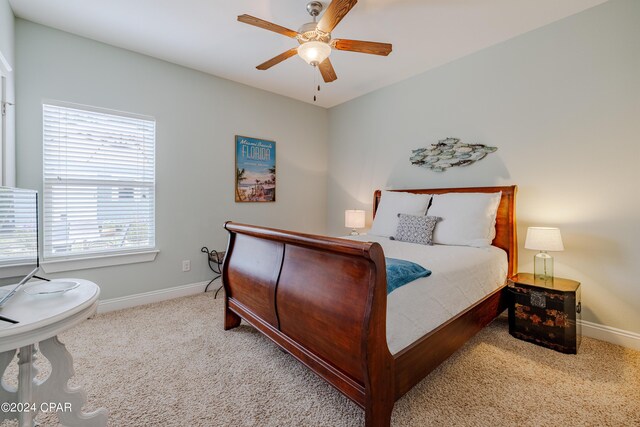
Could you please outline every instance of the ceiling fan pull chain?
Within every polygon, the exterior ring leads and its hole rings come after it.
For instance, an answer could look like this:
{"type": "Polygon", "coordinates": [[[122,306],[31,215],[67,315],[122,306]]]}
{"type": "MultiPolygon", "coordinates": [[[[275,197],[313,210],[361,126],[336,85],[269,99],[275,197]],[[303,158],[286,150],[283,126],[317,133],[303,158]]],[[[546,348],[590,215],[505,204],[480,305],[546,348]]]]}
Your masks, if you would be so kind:
{"type": "MultiPolygon", "coordinates": [[[[317,86],[319,92],[319,87],[320,87],[317,81],[317,74],[316,70],[317,66],[313,66],[314,72],[313,71],[314,81],[314,86],[317,86]]],[[[318,101],[317,100],[317,97],[315,92],[313,98],[314,102],[318,101]]]]}

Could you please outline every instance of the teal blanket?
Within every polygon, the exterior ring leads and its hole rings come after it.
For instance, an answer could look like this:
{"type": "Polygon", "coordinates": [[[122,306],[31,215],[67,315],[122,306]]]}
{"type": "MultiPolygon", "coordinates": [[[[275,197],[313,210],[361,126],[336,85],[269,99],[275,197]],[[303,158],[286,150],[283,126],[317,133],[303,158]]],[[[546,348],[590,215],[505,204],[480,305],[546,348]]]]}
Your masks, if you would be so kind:
{"type": "Polygon", "coordinates": [[[405,260],[390,258],[385,258],[387,279],[387,294],[398,288],[419,278],[428,277],[432,272],[415,263],[405,260]]]}

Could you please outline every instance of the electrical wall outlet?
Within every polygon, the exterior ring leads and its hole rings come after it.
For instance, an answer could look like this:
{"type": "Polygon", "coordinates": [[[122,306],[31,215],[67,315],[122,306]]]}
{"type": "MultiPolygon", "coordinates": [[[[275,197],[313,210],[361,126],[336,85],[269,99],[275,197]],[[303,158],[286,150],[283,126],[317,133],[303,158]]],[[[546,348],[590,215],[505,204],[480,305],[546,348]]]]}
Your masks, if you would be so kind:
{"type": "Polygon", "coordinates": [[[183,272],[187,272],[191,270],[190,260],[183,260],[182,263],[182,270],[183,272]]]}

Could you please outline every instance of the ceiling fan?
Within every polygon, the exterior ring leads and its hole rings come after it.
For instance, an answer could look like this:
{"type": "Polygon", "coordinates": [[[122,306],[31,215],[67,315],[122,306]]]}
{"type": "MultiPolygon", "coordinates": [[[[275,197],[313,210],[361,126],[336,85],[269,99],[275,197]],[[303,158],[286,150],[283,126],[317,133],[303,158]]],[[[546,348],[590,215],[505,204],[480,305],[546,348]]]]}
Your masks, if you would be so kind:
{"type": "Polygon", "coordinates": [[[246,14],[238,16],[238,21],[265,29],[296,39],[300,45],[282,53],[257,66],[257,70],[266,70],[279,63],[297,54],[309,64],[319,69],[324,81],[328,83],[336,80],[337,76],[329,59],[329,55],[333,49],[386,56],[392,51],[392,45],[387,43],[342,39],[331,39],[331,32],[351,9],[355,6],[358,0],[333,0],[322,16],[319,22],[315,22],[324,6],[318,1],[312,1],[307,4],[306,8],[309,14],[313,17],[313,21],[302,25],[298,31],[292,30],[270,22],[246,14]]]}

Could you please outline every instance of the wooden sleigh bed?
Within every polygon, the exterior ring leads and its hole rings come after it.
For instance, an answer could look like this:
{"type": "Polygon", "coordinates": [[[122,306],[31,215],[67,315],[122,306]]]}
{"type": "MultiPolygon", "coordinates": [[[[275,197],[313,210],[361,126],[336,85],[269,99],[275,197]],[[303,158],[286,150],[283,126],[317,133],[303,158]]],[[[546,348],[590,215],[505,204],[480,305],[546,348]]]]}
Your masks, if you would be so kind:
{"type": "MultiPolygon", "coordinates": [[[[394,355],[389,352],[386,335],[387,293],[385,258],[381,244],[318,236],[227,222],[225,226],[229,233],[229,241],[222,273],[225,292],[224,330],[237,327],[243,319],[256,328],[338,390],[364,409],[366,427],[389,426],[394,403],[506,308],[506,292],[503,286],[394,355]]],[[[516,272],[517,254],[515,211],[516,186],[496,187],[402,190],[409,193],[438,194],[454,192],[503,192],[496,218],[496,236],[492,244],[506,251],[508,259],[508,277],[516,272]]],[[[373,208],[374,216],[380,199],[380,191],[375,191],[373,208]]]]}

